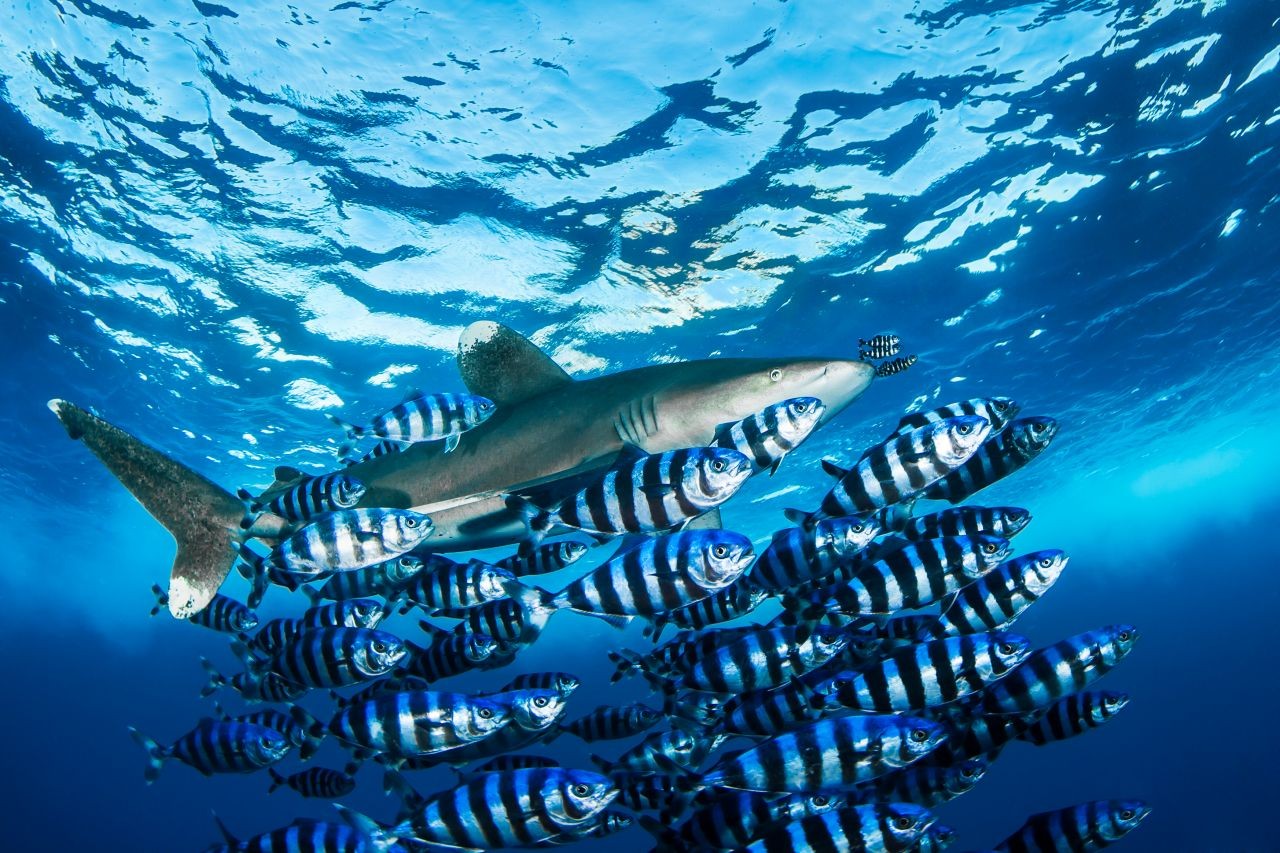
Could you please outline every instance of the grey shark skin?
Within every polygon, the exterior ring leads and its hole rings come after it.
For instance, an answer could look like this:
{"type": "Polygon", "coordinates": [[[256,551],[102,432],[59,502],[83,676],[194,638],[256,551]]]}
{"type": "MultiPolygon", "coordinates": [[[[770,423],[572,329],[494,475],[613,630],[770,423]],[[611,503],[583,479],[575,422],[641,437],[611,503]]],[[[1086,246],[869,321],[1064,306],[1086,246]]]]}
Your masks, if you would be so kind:
{"type": "MultiPolygon", "coordinates": [[[[482,321],[466,328],[459,343],[458,367],[469,391],[493,399],[499,409],[489,420],[465,434],[451,454],[424,443],[350,467],[347,471],[368,487],[358,506],[414,509],[431,515],[436,531],[425,544],[438,551],[470,550],[514,543],[528,535],[524,517],[506,507],[505,494],[608,466],[628,442],[652,453],[711,443],[717,425],[738,420],[781,400],[799,396],[815,396],[825,402],[824,424],[861,395],[874,377],[873,367],[861,361],[817,358],[713,359],[649,366],[576,382],[527,339],[500,324],[482,321]]],[[[49,405],[73,439],[80,439],[176,539],[179,547],[170,578],[170,611],[183,619],[207,606],[234,562],[229,543],[245,536],[273,539],[288,530],[285,520],[265,513],[247,533],[238,529],[244,508],[235,495],[114,426],[67,401],[53,400],[49,405]]]]}

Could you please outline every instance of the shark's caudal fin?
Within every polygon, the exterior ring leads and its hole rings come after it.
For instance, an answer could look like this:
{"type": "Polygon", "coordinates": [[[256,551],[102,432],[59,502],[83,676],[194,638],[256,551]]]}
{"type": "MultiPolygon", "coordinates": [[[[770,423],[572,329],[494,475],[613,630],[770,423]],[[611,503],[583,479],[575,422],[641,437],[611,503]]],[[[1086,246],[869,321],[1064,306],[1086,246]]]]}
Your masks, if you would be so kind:
{"type": "Polygon", "coordinates": [[[82,440],[110,471],[173,536],[177,543],[177,552],[170,576],[168,607],[175,618],[187,618],[209,604],[230,569],[233,557],[227,543],[242,534],[239,526],[245,507],[236,497],[203,476],[144,443],[128,433],[67,401],[56,399],[48,403],[72,438],[82,440]]]}
{"type": "Polygon", "coordinates": [[[462,332],[458,347],[458,366],[463,381],[470,392],[489,398],[500,410],[572,383],[572,378],[558,365],[535,345],[521,335],[507,327],[494,322],[483,321],[471,324],[462,332]]]}

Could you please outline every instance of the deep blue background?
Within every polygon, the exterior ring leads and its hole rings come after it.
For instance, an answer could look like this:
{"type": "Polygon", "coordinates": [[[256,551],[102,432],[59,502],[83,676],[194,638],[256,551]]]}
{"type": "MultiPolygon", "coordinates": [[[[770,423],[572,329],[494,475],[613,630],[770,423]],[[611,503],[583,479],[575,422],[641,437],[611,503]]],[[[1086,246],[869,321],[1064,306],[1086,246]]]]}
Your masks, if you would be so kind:
{"type": "MultiPolygon", "coordinates": [[[[1270,521],[1280,509],[1276,439],[1279,318],[1275,5],[1266,2],[865,4],[775,3],[691,12],[679,4],[463,4],[444,11],[410,3],[317,5],[26,3],[0,13],[0,316],[7,440],[0,632],[10,684],[0,715],[7,849],[200,849],[217,838],[210,807],[243,836],[330,808],[277,791],[261,776],[205,779],[175,764],[149,789],[127,724],[167,741],[205,713],[199,655],[233,666],[221,637],[145,613],[173,553],[168,538],[82,448],[66,439],[43,404],[54,395],[84,403],[230,487],[266,481],[273,464],[329,465],[334,437],[319,412],[340,408],[355,419],[391,404],[406,387],[458,389],[451,349],[466,322],[495,318],[533,337],[577,376],[710,355],[852,354],[858,337],[893,330],[921,360],[910,372],[877,385],[768,480],[754,482],[726,508],[726,523],[759,539],[782,523],[781,507],[814,505],[826,486],[819,458],[851,459],[909,408],[1001,392],[1064,424],[1045,458],[982,497],[1035,512],[1017,550],[1063,547],[1073,559],[1061,582],[1018,625],[1040,645],[1107,622],[1131,621],[1142,633],[1134,654],[1101,684],[1131,693],[1133,703],[1108,727],[1061,745],[1012,745],[977,789],[941,812],[963,834],[958,849],[994,844],[1030,813],[1099,797],[1143,797],[1156,809],[1123,850],[1275,850],[1270,813],[1277,749],[1271,627],[1278,601],[1270,521]]],[[[608,689],[605,648],[645,640],[567,613],[510,672],[566,667],[586,680],[570,713],[643,695],[640,683],[608,689]]],[[[348,805],[385,819],[395,810],[367,770],[348,805]]],[[[567,736],[550,748],[568,764],[586,762],[586,749],[567,736]]],[[[608,843],[616,849],[648,850],[649,839],[637,828],[608,843]]],[[[294,612],[303,604],[275,593],[262,617],[294,612]]],[[[423,791],[450,783],[442,771],[415,778],[423,791]]]]}

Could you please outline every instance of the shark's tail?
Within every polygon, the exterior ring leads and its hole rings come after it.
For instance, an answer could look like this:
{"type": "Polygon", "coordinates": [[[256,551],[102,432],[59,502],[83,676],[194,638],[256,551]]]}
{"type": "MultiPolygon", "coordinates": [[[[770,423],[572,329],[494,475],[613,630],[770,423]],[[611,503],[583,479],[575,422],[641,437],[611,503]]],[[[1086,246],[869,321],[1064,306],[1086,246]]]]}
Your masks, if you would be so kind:
{"type": "Polygon", "coordinates": [[[64,400],[54,399],[48,404],[72,438],[82,440],[119,481],[132,493],[142,506],[170,532],[178,546],[170,577],[168,607],[175,618],[186,618],[207,606],[230,570],[232,559],[226,543],[242,535],[239,524],[245,510],[239,499],[201,475],[87,411],[64,400]]]}

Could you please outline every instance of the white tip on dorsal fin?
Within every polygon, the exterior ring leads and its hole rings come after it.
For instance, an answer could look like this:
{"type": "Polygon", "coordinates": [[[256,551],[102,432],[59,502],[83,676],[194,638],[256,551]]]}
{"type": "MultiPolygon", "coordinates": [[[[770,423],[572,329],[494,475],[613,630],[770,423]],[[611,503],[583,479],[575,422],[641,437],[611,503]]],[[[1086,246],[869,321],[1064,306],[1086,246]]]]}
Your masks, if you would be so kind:
{"type": "Polygon", "coordinates": [[[463,332],[459,340],[458,363],[463,382],[471,393],[487,397],[500,408],[513,405],[571,383],[572,379],[561,367],[526,338],[507,327],[490,321],[472,323],[463,332]]]}

